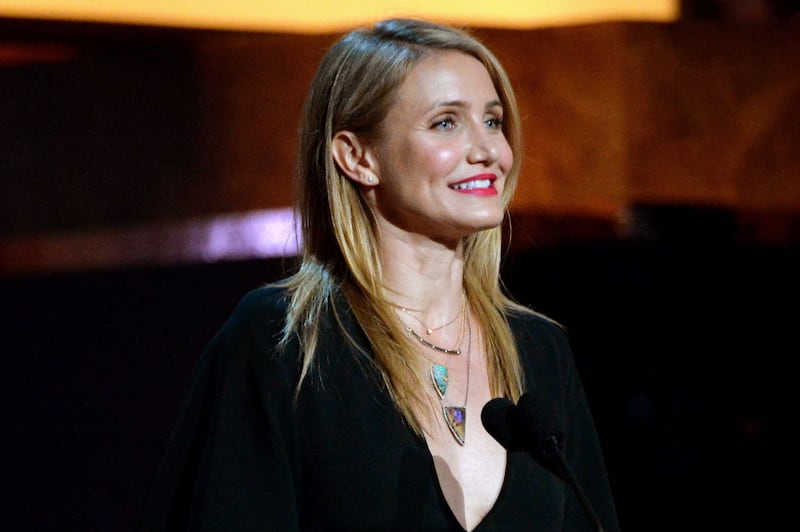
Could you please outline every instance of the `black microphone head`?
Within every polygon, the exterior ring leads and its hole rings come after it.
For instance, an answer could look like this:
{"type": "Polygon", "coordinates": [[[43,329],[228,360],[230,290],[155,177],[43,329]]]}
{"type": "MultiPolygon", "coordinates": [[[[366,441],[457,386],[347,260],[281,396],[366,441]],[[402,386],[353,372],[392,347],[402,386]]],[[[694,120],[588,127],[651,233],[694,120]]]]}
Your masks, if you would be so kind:
{"type": "Polygon", "coordinates": [[[481,412],[481,419],[484,426],[488,433],[493,437],[506,449],[511,450],[515,439],[508,415],[516,408],[512,401],[506,398],[500,397],[492,399],[485,404],[481,412]]]}
{"type": "Polygon", "coordinates": [[[549,396],[536,390],[524,393],[520,398],[515,409],[512,424],[518,427],[519,438],[523,443],[525,449],[535,460],[561,478],[565,478],[559,456],[562,452],[565,438],[564,432],[559,426],[559,414],[557,405],[549,396]]]}
{"type": "Polygon", "coordinates": [[[523,394],[516,405],[506,398],[494,398],[485,404],[481,412],[481,419],[486,430],[509,452],[522,450],[526,452],[539,463],[560,477],[565,478],[559,462],[560,447],[564,441],[564,434],[559,425],[559,417],[558,408],[554,401],[544,393],[537,391],[530,391],[523,394]]]}
{"type": "Polygon", "coordinates": [[[520,397],[515,414],[518,418],[519,425],[526,433],[526,437],[531,444],[538,448],[549,438],[555,436],[560,446],[564,443],[564,434],[559,424],[559,409],[555,402],[547,395],[537,390],[532,390],[526,392],[520,397]]]}

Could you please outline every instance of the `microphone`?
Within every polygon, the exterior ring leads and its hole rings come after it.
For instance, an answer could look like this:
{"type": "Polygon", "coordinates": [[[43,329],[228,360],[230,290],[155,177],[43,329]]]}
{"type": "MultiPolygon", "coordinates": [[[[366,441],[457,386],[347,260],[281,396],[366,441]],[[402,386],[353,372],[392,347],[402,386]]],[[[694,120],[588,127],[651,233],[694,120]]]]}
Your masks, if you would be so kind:
{"type": "Polygon", "coordinates": [[[567,480],[559,462],[554,456],[552,446],[565,439],[556,422],[557,412],[551,402],[537,400],[530,391],[521,397],[517,405],[506,398],[493,398],[482,408],[481,419],[486,430],[508,451],[525,451],[546,468],[563,480],[567,480]],[[549,414],[542,405],[551,405],[549,414]]]}
{"type": "Polygon", "coordinates": [[[588,517],[598,532],[603,532],[602,524],[578,480],[568,463],[560,445],[565,439],[565,435],[557,426],[558,409],[555,403],[547,395],[535,390],[523,394],[516,405],[506,398],[495,398],[486,403],[481,412],[481,420],[488,433],[510,452],[522,450],[526,452],[541,465],[569,484],[578,498],[588,517]]]}
{"type": "Polygon", "coordinates": [[[516,407],[513,402],[504,397],[499,397],[492,399],[485,404],[481,412],[481,417],[482,423],[489,434],[505,448],[510,451],[514,451],[521,450],[515,437],[516,430],[511,429],[512,420],[510,418],[516,407]]]}

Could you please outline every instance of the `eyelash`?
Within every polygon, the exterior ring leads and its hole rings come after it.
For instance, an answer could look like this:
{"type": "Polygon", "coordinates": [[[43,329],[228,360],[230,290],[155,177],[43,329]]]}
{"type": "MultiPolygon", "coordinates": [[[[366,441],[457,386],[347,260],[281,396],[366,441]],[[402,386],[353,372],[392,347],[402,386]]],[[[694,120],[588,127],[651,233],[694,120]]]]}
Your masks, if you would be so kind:
{"type": "Polygon", "coordinates": [[[502,118],[498,117],[494,117],[489,119],[488,119],[484,122],[492,122],[495,129],[502,129],[504,122],[502,118]]]}
{"type": "MultiPolygon", "coordinates": [[[[437,128],[442,129],[441,125],[442,126],[446,124],[448,125],[447,129],[453,128],[455,121],[455,117],[447,116],[449,117],[440,118],[434,121],[432,125],[433,130],[437,128]]],[[[502,118],[498,117],[493,117],[485,120],[484,119],[484,123],[491,123],[490,127],[494,129],[502,129],[504,122],[502,118]]]]}
{"type": "Polygon", "coordinates": [[[450,129],[454,126],[455,118],[451,116],[446,116],[448,117],[439,118],[434,121],[431,128],[438,129],[450,129]],[[447,124],[448,128],[442,128],[443,124],[447,124]]]}

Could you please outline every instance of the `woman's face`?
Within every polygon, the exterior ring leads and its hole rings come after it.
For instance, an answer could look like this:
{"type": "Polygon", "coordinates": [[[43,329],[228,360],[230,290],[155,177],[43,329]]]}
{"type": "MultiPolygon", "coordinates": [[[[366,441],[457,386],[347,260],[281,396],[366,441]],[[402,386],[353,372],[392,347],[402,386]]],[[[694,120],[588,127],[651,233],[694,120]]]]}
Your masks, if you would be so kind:
{"type": "Polygon", "coordinates": [[[370,146],[375,155],[377,184],[366,195],[380,223],[408,232],[422,234],[436,239],[455,240],[472,233],[499,225],[504,215],[502,191],[513,162],[513,154],[502,130],[503,108],[487,70],[476,58],[457,51],[436,51],[423,59],[410,72],[397,91],[394,102],[383,122],[377,140],[370,146]]]}

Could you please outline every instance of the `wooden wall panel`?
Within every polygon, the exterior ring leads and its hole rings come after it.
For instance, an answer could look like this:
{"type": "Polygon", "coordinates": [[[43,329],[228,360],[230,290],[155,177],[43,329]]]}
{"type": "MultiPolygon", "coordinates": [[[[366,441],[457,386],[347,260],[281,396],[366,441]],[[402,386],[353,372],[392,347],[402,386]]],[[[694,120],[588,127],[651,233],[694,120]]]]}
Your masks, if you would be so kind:
{"type": "Polygon", "coordinates": [[[486,40],[507,68],[517,93],[523,118],[525,141],[524,164],[519,188],[512,207],[516,211],[611,215],[623,209],[626,200],[625,143],[625,105],[619,94],[624,72],[623,55],[625,26],[612,24],[548,29],[526,32],[487,32],[486,40]]]}
{"type": "Polygon", "coordinates": [[[237,35],[233,34],[204,39],[198,43],[196,54],[201,83],[201,97],[203,113],[203,128],[198,133],[212,165],[211,179],[217,180],[214,210],[244,210],[292,205],[297,129],[304,99],[318,62],[332,37],[299,35],[237,35]]]}
{"type": "MultiPolygon", "coordinates": [[[[529,31],[475,30],[507,67],[519,97],[525,131],[524,165],[519,190],[512,207],[515,211],[619,217],[629,205],[643,203],[719,206],[745,210],[800,211],[800,149],[800,105],[800,44],[793,26],[757,27],[715,23],[610,23],[529,31]]],[[[293,169],[294,137],[301,103],[317,60],[333,36],[267,36],[263,37],[206,40],[198,51],[204,95],[205,141],[220,180],[218,200],[235,210],[288,204],[292,196],[286,185],[293,169]]]]}
{"type": "MultiPolygon", "coordinates": [[[[65,47],[70,53],[46,60],[0,64],[0,132],[0,237],[3,256],[14,256],[28,237],[178,222],[228,213],[291,205],[296,132],[302,103],[318,60],[337,35],[258,34],[78,25],[42,26],[32,23],[7,32],[7,46],[65,47]]],[[[608,23],[530,31],[475,29],[506,66],[517,91],[523,118],[526,150],[520,187],[512,206],[517,224],[543,241],[556,242],[563,236],[590,239],[624,234],[629,215],[642,205],[728,209],[755,240],[800,242],[800,27],[796,21],[755,25],[730,22],[608,23]]]]}
{"type": "Polygon", "coordinates": [[[627,142],[629,157],[629,202],[709,204],[743,210],[799,210],[800,206],[800,54],[800,27],[787,25],[763,26],[735,24],[689,23],[666,25],[628,25],[627,44],[624,49],[627,81],[620,96],[626,103],[627,142]]]}

